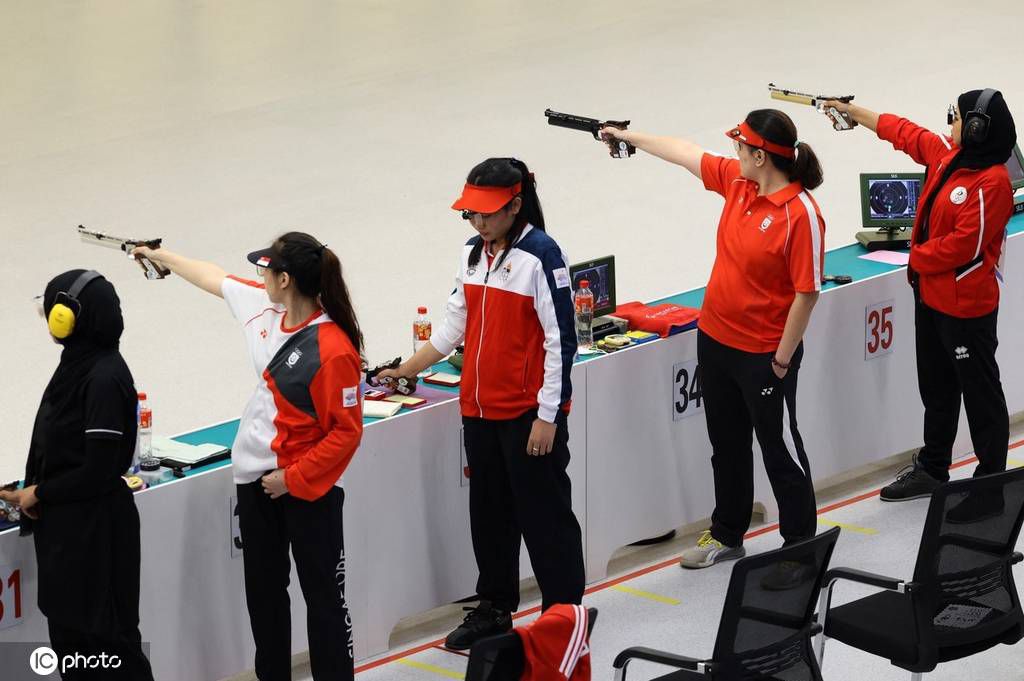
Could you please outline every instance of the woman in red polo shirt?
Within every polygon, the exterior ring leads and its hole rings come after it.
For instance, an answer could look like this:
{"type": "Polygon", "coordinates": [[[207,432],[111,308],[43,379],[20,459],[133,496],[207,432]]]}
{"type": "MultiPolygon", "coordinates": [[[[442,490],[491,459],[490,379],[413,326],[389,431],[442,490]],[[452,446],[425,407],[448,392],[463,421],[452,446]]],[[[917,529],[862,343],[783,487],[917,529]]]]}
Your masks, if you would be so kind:
{"type": "MultiPolygon", "coordinates": [[[[1013,209],[1012,189],[1005,165],[1016,143],[1015,124],[1001,93],[990,89],[961,93],[956,106],[950,105],[947,117],[951,136],[938,135],[893,114],[878,114],[862,107],[832,101],[835,106],[928,169],[914,225],[908,275],[915,292],[915,324],[919,389],[925,409],[923,445],[912,464],[880,493],[883,501],[902,501],[930,496],[933,490],[948,479],[962,398],[978,463],[975,476],[1005,471],[1009,433],[1008,414],[996,359],[1000,264],[1004,250],[1006,226],[1013,209]]],[[[1002,512],[1002,498],[972,499],[949,512],[948,519],[966,522],[1002,512]]]]}
{"type": "Polygon", "coordinates": [[[683,167],[703,181],[705,188],[726,198],[717,233],[717,252],[698,323],[698,350],[715,482],[716,504],[711,526],[681,558],[682,567],[701,568],[745,555],[742,543],[750,522],[753,500],[752,436],[756,434],[780,511],[781,536],[789,543],[815,534],[815,501],[808,460],[797,427],[795,408],[798,371],[803,352],[802,338],[821,287],[825,222],[809,191],[822,183],[822,170],[810,146],[798,141],[796,127],[785,113],[769,109],[752,111],[741,124],[726,134],[734,141],[738,160],[711,155],[692,142],[613,128],[601,130],[605,141],[625,140],[642,150],[683,167]]]}

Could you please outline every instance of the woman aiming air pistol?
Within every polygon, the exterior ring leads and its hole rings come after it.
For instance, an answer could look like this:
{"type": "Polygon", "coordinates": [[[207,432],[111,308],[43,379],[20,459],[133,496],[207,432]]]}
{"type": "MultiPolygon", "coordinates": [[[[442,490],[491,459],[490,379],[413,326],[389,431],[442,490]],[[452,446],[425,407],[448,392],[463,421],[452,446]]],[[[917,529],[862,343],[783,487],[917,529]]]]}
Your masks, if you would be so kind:
{"type": "MultiPolygon", "coordinates": [[[[974,449],[979,460],[975,476],[1005,471],[1009,433],[1008,413],[996,358],[1000,268],[1006,241],[1006,227],[1013,210],[1012,190],[1006,165],[1016,142],[1015,124],[1001,92],[987,89],[964,92],[947,110],[950,135],[937,134],[893,114],[879,114],[860,106],[839,102],[826,102],[891,144],[927,169],[912,232],[908,277],[915,293],[915,334],[919,391],[925,408],[923,446],[913,460],[879,496],[886,502],[930,497],[933,490],[948,479],[962,396],[974,449]]],[[[980,520],[1003,512],[1003,499],[969,497],[946,516],[951,522],[980,520]]]]}
{"type": "MultiPolygon", "coordinates": [[[[712,449],[716,504],[711,526],[680,559],[684,568],[701,568],[746,555],[742,540],[750,524],[753,502],[753,434],[758,438],[767,472],[780,509],[781,535],[789,543],[815,535],[815,500],[809,464],[796,421],[797,377],[803,353],[802,339],[821,288],[825,224],[815,200],[808,191],[822,184],[822,170],[809,144],[799,141],[793,120],[779,110],[753,110],[742,123],[725,133],[733,142],[738,159],[710,155],[693,142],[609,127],[600,132],[610,147],[622,140],[641,150],[681,166],[702,181],[705,188],[726,199],[717,230],[717,250],[698,325],[698,360],[701,367],[707,426],[712,449]]],[[[805,579],[804,566],[796,565],[771,576],[765,588],[787,588],[805,579]]]]}
{"type": "Polygon", "coordinates": [[[258,679],[291,679],[291,635],[289,597],[290,547],[306,604],[311,670],[314,681],[354,679],[352,625],[344,595],[344,557],[341,478],[359,444],[363,432],[360,394],[363,339],[336,254],[324,244],[306,233],[289,232],[276,239],[270,247],[248,254],[261,282],[227,275],[219,266],[160,250],[139,247],[132,252],[164,266],[202,290],[223,298],[243,329],[250,357],[260,381],[243,414],[231,452],[242,540],[246,599],[256,650],[255,669],[258,679]]]}

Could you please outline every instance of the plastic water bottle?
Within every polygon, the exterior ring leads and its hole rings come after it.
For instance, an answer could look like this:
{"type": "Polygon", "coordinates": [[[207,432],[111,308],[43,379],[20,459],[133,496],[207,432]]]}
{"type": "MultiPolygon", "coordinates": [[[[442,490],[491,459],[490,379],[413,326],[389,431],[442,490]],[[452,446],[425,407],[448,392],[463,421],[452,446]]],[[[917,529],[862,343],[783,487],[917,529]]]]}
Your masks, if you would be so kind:
{"type": "Polygon", "coordinates": [[[418,314],[413,323],[414,353],[416,352],[428,342],[432,333],[432,325],[430,320],[426,317],[428,309],[422,306],[418,308],[418,314]]]}
{"type": "Polygon", "coordinates": [[[593,294],[589,287],[589,280],[580,280],[579,287],[574,296],[576,327],[578,346],[580,350],[588,350],[592,348],[593,344],[592,324],[593,320],[594,298],[593,294]]]}
{"type": "Polygon", "coordinates": [[[147,396],[145,392],[138,392],[138,439],[139,445],[137,449],[137,455],[132,467],[134,473],[139,473],[141,462],[146,461],[148,462],[154,459],[152,448],[152,413],[147,401],[147,396]]]}

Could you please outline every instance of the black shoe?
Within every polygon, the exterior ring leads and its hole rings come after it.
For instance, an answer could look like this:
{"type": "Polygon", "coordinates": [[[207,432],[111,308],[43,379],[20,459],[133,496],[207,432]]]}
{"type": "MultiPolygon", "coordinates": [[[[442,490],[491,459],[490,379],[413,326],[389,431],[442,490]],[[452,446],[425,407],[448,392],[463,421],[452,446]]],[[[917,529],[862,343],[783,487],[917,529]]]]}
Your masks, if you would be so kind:
{"type": "Polygon", "coordinates": [[[932,493],[943,483],[929,474],[918,464],[915,456],[914,462],[909,466],[905,468],[898,473],[895,481],[881,490],[880,497],[882,501],[895,502],[931,497],[932,493]]]}
{"type": "Polygon", "coordinates": [[[989,491],[987,492],[978,492],[966,495],[963,500],[946,513],[945,521],[952,524],[965,524],[979,522],[1000,516],[1004,513],[1004,500],[1001,491],[989,491]]]}
{"type": "Polygon", "coordinates": [[[452,650],[469,650],[475,642],[483,638],[507,632],[512,629],[512,622],[511,613],[493,608],[490,602],[482,600],[476,608],[464,608],[468,613],[465,617],[463,623],[448,635],[445,641],[445,647],[452,650]]]}
{"type": "Polygon", "coordinates": [[[814,566],[796,561],[782,561],[777,564],[772,572],[763,577],[760,583],[762,588],[768,591],[782,591],[796,588],[805,583],[814,579],[815,575],[814,566]]]}

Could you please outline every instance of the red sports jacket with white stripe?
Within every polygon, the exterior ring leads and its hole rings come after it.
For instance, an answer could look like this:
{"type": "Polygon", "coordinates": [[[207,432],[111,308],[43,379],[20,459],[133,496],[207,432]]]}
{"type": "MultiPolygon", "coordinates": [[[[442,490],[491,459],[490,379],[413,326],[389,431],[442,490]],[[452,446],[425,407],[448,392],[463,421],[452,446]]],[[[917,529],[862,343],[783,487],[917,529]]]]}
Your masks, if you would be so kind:
{"type": "MultiPolygon", "coordinates": [[[[956,170],[939,190],[933,203],[928,227],[929,239],[923,243],[915,243],[923,219],[919,209],[913,228],[910,266],[919,276],[919,291],[922,301],[931,308],[955,317],[968,318],[989,314],[998,307],[1002,260],[1005,249],[1006,227],[1013,210],[1012,187],[1004,164],[978,170],[965,168],[956,170]]],[[[960,149],[949,138],[929,131],[905,119],[889,114],[879,116],[877,135],[928,168],[919,206],[934,190],[938,180],[960,149]]]]}
{"type": "Polygon", "coordinates": [[[501,420],[515,418],[532,409],[537,409],[539,418],[552,423],[560,409],[568,413],[571,397],[570,371],[577,348],[570,278],[566,258],[554,240],[544,232],[528,224],[504,260],[497,254],[489,266],[486,253],[472,268],[468,263],[470,252],[482,238],[476,235],[464,246],[454,290],[448,300],[444,322],[431,338],[432,345],[441,353],[447,354],[464,341],[465,353],[460,390],[461,411],[464,416],[501,420]]]}
{"type": "Polygon", "coordinates": [[[589,643],[588,616],[587,609],[579,605],[556,604],[550,607],[535,621],[529,625],[515,629],[523,644],[524,658],[524,668],[521,681],[591,681],[591,667],[589,643]]]}

